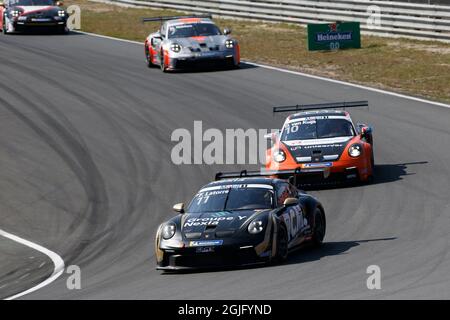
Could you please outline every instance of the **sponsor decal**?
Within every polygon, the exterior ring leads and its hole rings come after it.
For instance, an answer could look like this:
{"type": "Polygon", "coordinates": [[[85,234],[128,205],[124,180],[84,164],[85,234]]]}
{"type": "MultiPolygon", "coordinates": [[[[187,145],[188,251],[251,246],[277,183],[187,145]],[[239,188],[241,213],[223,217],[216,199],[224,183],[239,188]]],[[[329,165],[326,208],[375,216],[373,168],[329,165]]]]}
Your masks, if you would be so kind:
{"type": "MultiPolygon", "coordinates": [[[[231,184],[215,186],[210,187],[206,187],[200,190],[199,193],[208,192],[215,190],[219,190],[222,192],[225,191],[225,194],[230,189],[252,188],[258,188],[269,189],[273,190],[273,186],[264,184],[258,184],[254,183],[256,184],[231,184]]],[[[243,180],[245,179],[239,178],[235,179],[229,180],[233,182],[238,182],[243,180]]],[[[219,181],[220,184],[223,181],[219,181]]],[[[215,194],[220,194],[220,192],[218,193],[215,194]]]]}
{"type": "Polygon", "coordinates": [[[312,145],[302,146],[303,149],[312,149],[329,148],[339,148],[343,147],[343,144],[322,144],[320,145],[312,145]]]}
{"type": "Polygon", "coordinates": [[[199,246],[201,247],[196,247],[196,252],[199,253],[210,253],[215,251],[214,248],[215,247],[207,246],[199,246]]]}
{"type": "MultiPolygon", "coordinates": [[[[185,229],[185,227],[206,226],[217,225],[222,221],[232,221],[236,219],[240,220],[241,221],[248,218],[247,216],[228,216],[224,215],[220,216],[214,216],[214,213],[213,216],[207,217],[195,218],[191,218],[187,219],[183,226],[185,229]]],[[[230,213],[225,213],[228,214],[232,214],[230,213]]]]}
{"type": "Polygon", "coordinates": [[[189,244],[190,247],[210,246],[219,246],[223,244],[223,240],[204,240],[200,241],[190,241],[189,244]]]}
{"type": "Polygon", "coordinates": [[[202,218],[190,218],[185,222],[184,227],[199,226],[218,225],[220,221],[231,221],[235,219],[235,217],[206,217],[202,218]]]}
{"type": "Polygon", "coordinates": [[[307,168],[313,168],[326,167],[330,167],[332,166],[332,162],[327,162],[323,163],[308,163],[304,164],[304,167],[307,168]]]}
{"type": "Polygon", "coordinates": [[[316,36],[316,42],[326,42],[331,41],[348,40],[352,40],[353,34],[352,32],[334,32],[330,33],[317,33],[316,36]]]}

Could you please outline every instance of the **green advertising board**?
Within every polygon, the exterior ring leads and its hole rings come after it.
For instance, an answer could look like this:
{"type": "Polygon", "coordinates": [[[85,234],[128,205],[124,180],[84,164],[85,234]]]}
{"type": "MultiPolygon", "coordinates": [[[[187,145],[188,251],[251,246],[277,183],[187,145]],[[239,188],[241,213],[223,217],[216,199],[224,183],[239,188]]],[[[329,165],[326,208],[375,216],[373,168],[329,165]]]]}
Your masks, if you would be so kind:
{"type": "Polygon", "coordinates": [[[338,23],[316,24],[308,24],[307,28],[308,32],[308,51],[319,50],[333,50],[351,48],[361,48],[360,31],[360,22],[336,22],[338,23]]]}

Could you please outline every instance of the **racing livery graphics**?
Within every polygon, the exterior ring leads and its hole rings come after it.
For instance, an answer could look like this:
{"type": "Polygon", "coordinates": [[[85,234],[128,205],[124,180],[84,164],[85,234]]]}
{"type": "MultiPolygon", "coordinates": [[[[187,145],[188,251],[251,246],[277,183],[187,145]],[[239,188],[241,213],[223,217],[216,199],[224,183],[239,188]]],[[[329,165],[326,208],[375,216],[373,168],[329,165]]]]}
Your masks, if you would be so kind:
{"type": "Polygon", "coordinates": [[[220,64],[231,67],[238,67],[240,63],[240,49],[237,40],[230,37],[230,30],[226,29],[222,31],[216,26],[209,16],[184,16],[180,17],[168,17],[144,18],[143,22],[161,21],[161,25],[160,30],[149,35],[144,42],[146,60],[148,67],[159,66],[163,72],[170,70],[180,69],[184,67],[209,64],[220,64]]]}
{"type": "Polygon", "coordinates": [[[275,107],[273,112],[280,112],[301,111],[287,117],[282,129],[278,132],[269,136],[273,140],[273,145],[266,153],[266,170],[277,170],[300,169],[300,184],[329,180],[358,180],[366,182],[372,181],[374,174],[374,162],[372,129],[363,123],[355,126],[348,111],[328,109],[356,107],[368,105],[366,101],[355,101],[357,102],[322,104],[305,106],[283,107],[275,107]]]}
{"type": "Polygon", "coordinates": [[[180,214],[158,227],[155,245],[158,270],[176,270],[209,267],[218,267],[284,261],[289,253],[308,243],[320,245],[325,235],[325,212],[320,202],[313,197],[297,190],[295,186],[284,180],[268,177],[249,176],[245,173],[228,173],[224,176],[219,175],[218,180],[203,187],[194,197],[185,210],[183,203],[174,206],[174,210],[180,214]],[[239,178],[228,178],[234,176],[239,178]]]}
{"type": "Polygon", "coordinates": [[[29,29],[44,28],[50,28],[60,33],[64,33],[68,32],[67,23],[68,14],[61,6],[62,2],[56,2],[53,0],[6,0],[0,7],[0,28],[4,34],[8,34],[16,32],[25,31],[29,29]]]}

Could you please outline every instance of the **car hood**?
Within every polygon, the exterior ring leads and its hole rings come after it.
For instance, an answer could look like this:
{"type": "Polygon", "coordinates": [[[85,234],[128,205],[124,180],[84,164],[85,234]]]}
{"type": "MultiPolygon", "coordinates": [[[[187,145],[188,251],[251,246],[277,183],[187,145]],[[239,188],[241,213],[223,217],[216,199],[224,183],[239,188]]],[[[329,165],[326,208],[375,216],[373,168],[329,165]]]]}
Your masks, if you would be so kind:
{"type": "Polygon", "coordinates": [[[225,42],[228,37],[223,35],[218,35],[216,36],[202,36],[196,37],[182,38],[170,39],[172,43],[176,43],[182,46],[182,47],[186,47],[196,49],[201,49],[199,50],[213,48],[224,46],[225,42]]]}
{"type": "Polygon", "coordinates": [[[42,12],[43,13],[53,12],[57,13],[60,10],[64,10],[57,6],[16,6],[12,8],[14,9],[12,10],[18,10],[20,11],[22,15],[33,14],[42,12]]]}
{"type": "Polygon", "coordinates": [[[297,162],[326,161],[333,161],[337,160],[345,149],[348,143],[353,137],[341,137],[321,139],[300,140],[284,141],[283,143],[297,162]]]}
{"type": "Polygon", "coordinates": [[[269,212],[273,209],[264,209],[260,210],[246,210],[228,211],[224,211],[201,213],[187,213],[183,216],[182,223],[182,230],[185,234],[194,233],[202,234],[209,231],[217,232],[226,231],[235,231],[248,221],[252,216],[262,214],[265,212],[269,212]]]}

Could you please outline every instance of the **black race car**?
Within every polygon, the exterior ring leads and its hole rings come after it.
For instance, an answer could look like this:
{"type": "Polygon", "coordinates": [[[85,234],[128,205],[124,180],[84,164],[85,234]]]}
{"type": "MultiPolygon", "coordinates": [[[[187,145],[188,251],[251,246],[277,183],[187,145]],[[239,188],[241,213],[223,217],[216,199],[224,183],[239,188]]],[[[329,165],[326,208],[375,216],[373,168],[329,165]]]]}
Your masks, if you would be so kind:
{"type": "Polygon", "coordinates": [[[0,0],[0,27],[4,34],[8,34],[16,32],[21,32],[33,29],[51,29],[56,31],[59,33],[67,33],[68,31],[67,23],[68,15],[62,6],[62,2],[54,0],[5,0],[4,2],[0,0]]]}
{"type": "Polygon", "coordinates": [[[201,188],[186,208],[183,203],[175,204],[173,209],[180,214],[159,226],[156,236],[155,247],[158,270],[178,270],[211,267],[236,266],[271,262],[283,262],[289,253],[307,243],[319,246],[325,235],[326,224],[324,208],[317,199],[300,191],[289,181],[273,178],[273,173],[266,173],[267,177],[261,176],[261,173],[244,171],[240,173],[220,173],[216,175],[216,180],[201,188]]]}

